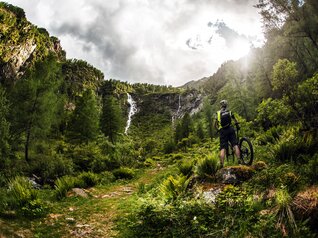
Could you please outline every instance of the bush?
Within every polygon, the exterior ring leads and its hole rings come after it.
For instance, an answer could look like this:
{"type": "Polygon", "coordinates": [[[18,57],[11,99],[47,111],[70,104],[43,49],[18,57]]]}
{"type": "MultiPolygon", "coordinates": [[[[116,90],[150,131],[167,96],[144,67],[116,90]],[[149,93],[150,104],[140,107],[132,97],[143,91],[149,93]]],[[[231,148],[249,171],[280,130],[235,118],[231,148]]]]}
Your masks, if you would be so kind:
{"type": "Polygon", "coordinates": [[[306,142],[303,138],[299,137],[299,129],[297,128],[289,128],[289,130],[284,132],[281,136],[279,140],[277,140],[275,144],[271,146],[271,152],[274,159],[278,161],[283,163],[286,162],[299,162],[304,163],[302,154],[303,155],[307,154],[311,146],[311,145],[306,142]]]}
{"type": "Polygon", "coordinates": [[[100,184],[105,185],[107,185],[115,181],[116,179],[112,172],[106,171],[104,173],[103,171],[100,175],[99,173],[100,184]]]}
{"type": "Polygon", "coordinates": [[[47,214],[49,210],[48,206],[44,202],[38,198],[38,190],[33,189],[32,185],[28,179],[24,177],[17,177],[9,181],[9,191],[8,196],[12,199],[3,205],[7,206],[17,210],[17,214],[21,215],[25,217],[32,218],[41,217],[47,214]]]}
{"type": "Polygon", "coordinates": [[[169,201],[174,201],[185,194],[190,180],[185,176],[180,176],[172,177],[174,176],[170,176],[165,180],[164,180],[160,188],[160,191],[163,193],[165,200],[169,201]]]}
{"type": "Polygon", "coordinates": [[[214,176],[219,168],[218,161],[218,160],[214,155],[213,157],[209,157],[199,160],[196,166],[196,173],[199,177],[203,179],[208,178],[214,177],[214,176]]]}
{"type": "Polygon", "coordinates": [[[120,167],[122,168],[115,169],[113,172],[113,176],[114,175],[116,179],[131,179],[135,176],[135,172],[132,169],[124,167],[120,167]]]}
{"type": "Polygon", "coordinates": [[[25,177],[18,176],[13,179],[9,181],[9,196],[10,194],[13,199],[12,200],[12,205],[15,207],[22,207],[29,203],[29,202],[37,199],[38,197],[38,190],[33,189],[31,182],[25,177]]]}
{"type": "Polygon", "coordinates": [[[55,181],[55,187],[54,194],[56,198],[60,200],[61,199],[65,197],[66,197],[68,191],[69,191],[74,187],[76,183],[76,179],[73,177],[69,176],[65,176],[60,178],[55,181]]]}
{"type": "Polygon", "coordinates": [[[73,171],[73,163],[70,159],[62,157],[61,155],[56,155],[50,156],[43,154],[39,154],[37,155],[32,157],[31,168],[31,172],[41,178],[42,182],[45,183],[50,180],[54,180],[60,177],[71,174],[73,171]]]}
{"type": "Polygon", "coordinates": [[[178,168],[181,174],[188,177],[192,174],[193,164],[193,162],[189,160],[185,160],[187,161],[184,161],[178,164],[178,168]]]}
{"type": "Polygon", "coordinates": [[[92,187],[99,183],[100,179],[100,177],[98,175],[91,172],[83,172],[79,175],[78,175],[75,181],[76,181],[74,185],[81,188],[85,188],[92,187]]]}
{"type": "Polygon", "coordinates": [[[169,140],[164,143],[164,147],[163,150],[165,154],[169,154],[176,150],[176,144],[174,140],[172,139],[169,140]]]}

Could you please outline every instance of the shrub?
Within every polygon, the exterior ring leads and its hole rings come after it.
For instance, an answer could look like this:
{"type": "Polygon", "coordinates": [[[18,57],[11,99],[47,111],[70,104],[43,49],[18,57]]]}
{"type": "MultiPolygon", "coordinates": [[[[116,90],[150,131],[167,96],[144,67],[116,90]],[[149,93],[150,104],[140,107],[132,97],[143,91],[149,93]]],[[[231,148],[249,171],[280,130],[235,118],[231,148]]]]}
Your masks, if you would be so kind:
{"type": "Polygon", "coordinates": [[[116,179],[112,172],[106,171],[104,173],[103,171],[100,175],[99,173],[100,184],[105,185],[107,185],[115,181],[116,179]]]}
{"type": "Polygon", "coordinates": [[[11,204],[15,207],[22,207],[27,204],[31,201],[37,199],[38,197],[38,191],[34,189],[33,188],[31,182],[25,177],[18,176],[13,179],[9,181],[9,194],[12,196],[13,200],[12,199],[13,204],[11,204]]]}
{"type": "Polygon", "coordinates": [[[42,217],[48,214],[49,210],[49,208],[43,201],[39,199],[34,199],[36,200],[33,200],[24,205],[23,207],[18,210],[18,213],[25,217],[32,218],[42,217]]]}
{"type": "Polygon", "coordinates": [[[188,177],[192,174],[193,164],[193,162],[189,160],[185,160],[187,161],[184,161],[178,164],[178,168],[181,174],[188,177]]]}
{"type": "Polygon", "coordinates": [[[78,175],[76,180],[75,185],[79,187],[84,188],[92,187],[99,183],[100,179],[98,175],[91,172],[83,172],[79,175],[78,175]]]}
{"type": "Polygon", "coordinates": [[[57,199],[61,199],[65,197],[66,197],[68,191],[69,191],[74,187],[76,183],[76,179],[73,177],[69,176],[65,176],[60,178],[55,181],[55,189],[54,194],[57,199]]]}
{"type": "Polygon", "coordinates": [[[61,155],[55,155],[51,156],[43,154],[39,154],[37,155],[32,157],[31,168],[31,172],[36,175],[42,179],[43,183],[45,183],[49,180],[54,180],[58,178],[72,173],[73,171],[73,163],[70,159],[62,157],[61,155]]]}
{"type": "Polygon", "coordinates": [[[289,130],[284,132],[281,136],[279,140],[271,147],[271,151],[274,159],[280,162],[303,162],[302,159],[302,155],[307,153],[309,148],[309,144],[308,144],[301,138],[299,138],[299,129],[297,128],[290,128],[289,130]]]}
{"type": "Polygon", "coordinates": [[[41,200],[38,197],[38,190],[33,189],[32,185],[28,179],[24,177],[15,177],[14,179],[9,181],[9,197],[11,197],[10,201],[3,205],[8,205],[12,208],[17,210],[17,214],[27,217],[32,218],[39,217],[43,216],[47,214],[49,210],[48,206],[41,200]]]}
{"type": "Polygon", "coordinates": [[[209,157],[199,160],[196,166],[196,173],[201,179],[208,178],[214,177],[214,176],[219,168],[218,161],[218,160],[214,155],[213,157],[209,157]]]}
{"type": "Polygon", "coordinates": [[[120,167],[122,168],[115,169],[113,172],[113,176],[114,175],[116,179],[132,179],[135,175],[134,171],[132,169],[124,167],[120,167]]]}
{"type": "Polygon", "coordinates": [[[294,233],[297,229],[297,227],[293,212],[291,208],[292,198],[288,192],[286,188],[283,187],[276,192],[275,203],[276,201],[276,208],[277,212],[276,214],[278,221],[277,219],[277,224],[280,229],[282,229],[282,234],[286,233],[285,228],[290,228],[294,233]]]}
{"type": "Polygon", "coordinates": [[[163,194],[165,199],[168,201],[174,201],[178,198],[184,195],[186,192],[190,179],[189,179],[185,176],[180,176],[172,177],[174,176],[170,176],[165,180],[164,180],[160,188],[160,190],[163,194]]]}
{"type": "Polygon", "coordinates": [[[176,144],[174,140],[172,139],[169,140],[165,142],[163,148],[164,146],[163,150],[165,154],[169,154],[176,150],[176,144]]]}

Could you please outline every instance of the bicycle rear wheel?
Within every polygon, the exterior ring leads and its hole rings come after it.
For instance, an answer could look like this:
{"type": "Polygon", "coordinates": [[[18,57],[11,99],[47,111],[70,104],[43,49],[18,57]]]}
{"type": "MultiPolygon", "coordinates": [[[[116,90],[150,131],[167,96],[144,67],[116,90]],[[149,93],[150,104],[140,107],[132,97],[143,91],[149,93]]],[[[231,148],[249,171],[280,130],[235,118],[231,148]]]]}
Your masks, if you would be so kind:
{"type": "Polygon", "coordinates": [[[243,139],[242,137],[239,144],[241,156],[241,160],[244,165],[251,165],[253,161],[254,153],[252,144],[249,139],[244,137],[243,139]]]}

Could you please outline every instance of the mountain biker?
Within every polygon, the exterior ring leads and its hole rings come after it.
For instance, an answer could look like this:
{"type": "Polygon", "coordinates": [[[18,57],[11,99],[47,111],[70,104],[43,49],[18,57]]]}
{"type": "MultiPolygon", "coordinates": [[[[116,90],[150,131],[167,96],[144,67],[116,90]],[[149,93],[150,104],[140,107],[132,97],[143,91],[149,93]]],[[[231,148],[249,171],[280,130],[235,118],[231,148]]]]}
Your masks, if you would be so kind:
{"type": "Polygon", "coordinates": [[[214,126],[219,131],[220,137],[220,163],[222,168],[224,166],[224,162],[225,154],[228,149],[228,142],[230,142],[232,146],[236,156],[240,164],[240,151],[238,147],[238,142],[236,136],[235,130],[232,126],[232,119],[234,120],[235,124],[239,130],[239,127],[238,122],[236,119],[233,113],[227,109],[228,104],[226,100],[221,100],[220,103],[220,109],[216,114],[216,118],[214,126]]]}

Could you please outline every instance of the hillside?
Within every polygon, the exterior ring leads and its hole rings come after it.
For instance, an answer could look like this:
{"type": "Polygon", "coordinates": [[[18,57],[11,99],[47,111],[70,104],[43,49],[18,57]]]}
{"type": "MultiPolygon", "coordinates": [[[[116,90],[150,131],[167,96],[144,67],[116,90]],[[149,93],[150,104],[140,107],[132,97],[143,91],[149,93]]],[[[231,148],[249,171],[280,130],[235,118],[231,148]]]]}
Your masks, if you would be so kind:
{"type": "Polygon", "coordinates": [[[271,0],[266,5],[262,0],[258,6],[263,17],[267,43],[261,48],[254,48],[247,56],[235,61],[224,62],[215,74],[197,81],[192,81],[179,88],[149,84],[135,84],[107,78],[100,70],[80,59],[67,59],[56,37],[51,37],[46,30],[36,27],[26,19],[23,9],[0,2],[0,68],[0,237],[241,237],[318,237],[317,225],[318,209],[318,56],[318,35],[315,29],[318,24],[318,8],[315,1],[306,1],[301,4],[292,4],[271,0]],[[219,110],[219,101],[227,99],[230,109],[239,121],[240,128],[238,136],[251,142],[251,146],[244,140],[240,145],[241,163],[233,156],[227,155],[223,169],[219,159],[219,133],[214,126],[215,113],[219,110]],[[274,16],[284,10],[285,18],[283,24],[274,16]],[[254,158],[250,162],[245,158],[254,158]]]}

